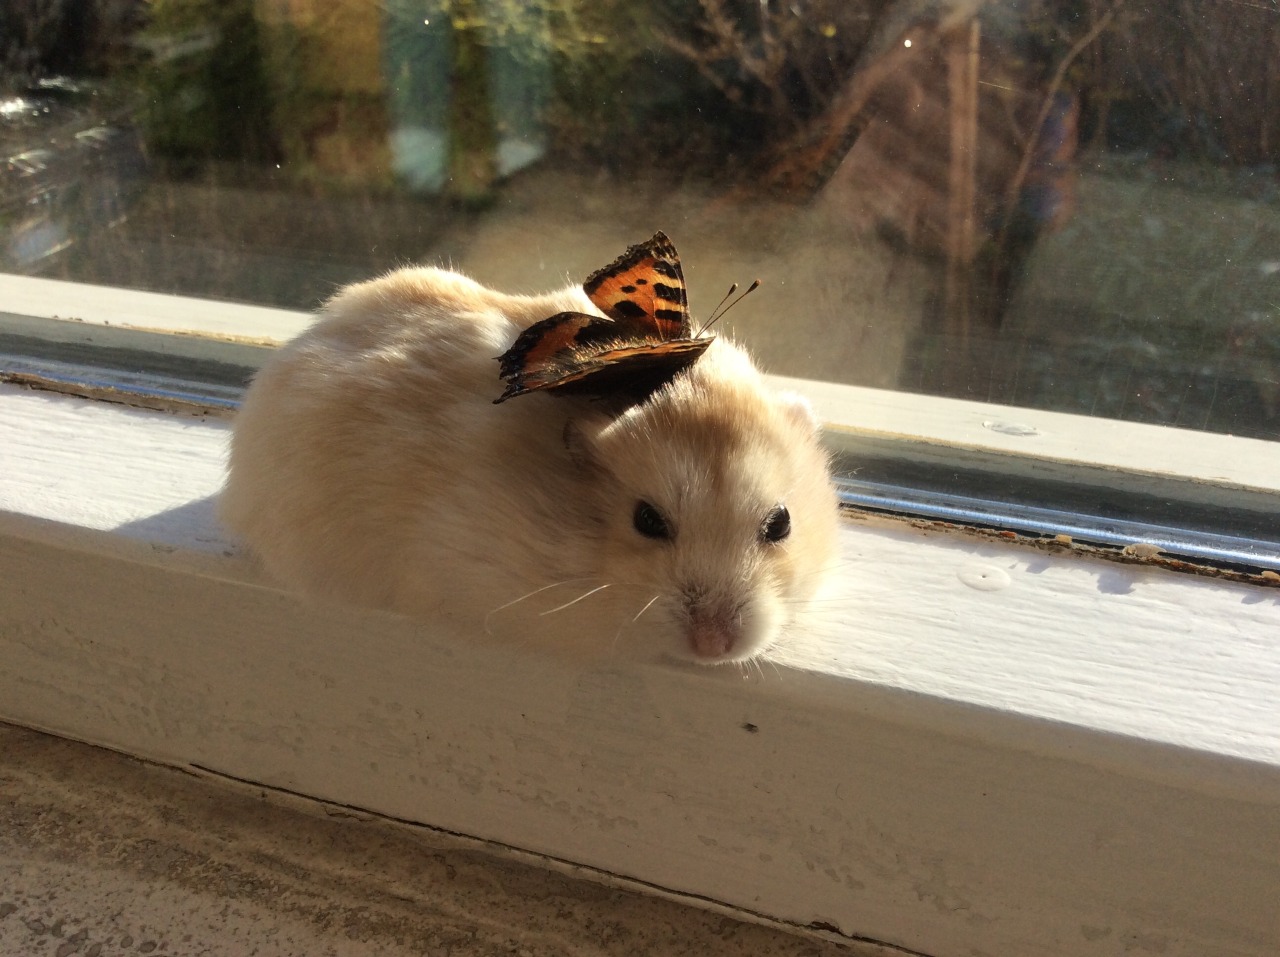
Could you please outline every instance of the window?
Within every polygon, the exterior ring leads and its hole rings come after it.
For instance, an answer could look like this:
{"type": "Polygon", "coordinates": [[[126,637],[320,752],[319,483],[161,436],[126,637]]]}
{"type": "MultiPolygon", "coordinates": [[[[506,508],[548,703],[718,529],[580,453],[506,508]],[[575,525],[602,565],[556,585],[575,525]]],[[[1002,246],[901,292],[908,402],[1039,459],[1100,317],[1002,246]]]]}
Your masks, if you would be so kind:
{"type": "Polygon", "coordinates": [[[704,316],[731,281],[762,275],[766,286],[726,320],[780,374],[1273,439],[1280,421],[1280,195],[1275,171],[1280,130],[1280,18],[1272,4],[1069,1],[972,4],[815,0],[794,4],[670,0],[585,4],[572,0],[397,0],[384,4],[298,0],[103,0],[76,6],[38,0],[9,7],[2,70],[3,268],[13,273],[309,310],[339,285],[406,262],[450,262],[511,291],[542,288],[585,275],[609,252],[663,227],[684,249],[696,309],[704,316]]]}
{"type": "MultiPolygon", "coordinates": [[[[706,315],[729,283],[761,276],[765,286],[724,321],[774,373],[805,379],[1275,440],[1280,422],[1280,125],[1280,17],[1270,4],[1149,4],[1092,0],[967,4],[824,0],[782,5],[716,0],[586,4],[571,0],[397,0],[384,4],[298,0],[102,0],[79,7],[36,0],[2,14],[10,43],[0,64],[1,268],[13,274],[299,310],[313,309],[340,285],[409,262],[448,263],[506,291],[536,291],[581,278],[626,245],[664,228],[683,250],[695,314],[706,315]]],[[[946,515],[940,495],[980,524],[994,503],[1017,497],[1031,510],[1000,521],[1123,544],[1168,539],[1186,556],[1258,567],[1278,564],[1268,481],[1228,500],[1197,494],[1198,483],[1100,493],[1087,470],[1039,489],[1008,473],[1012,460],[903,466],[914,453],[860,444],[849,495],[863,504],[946,515]],[[1050,514],[1070,484],[1094,490],[1068,499],[1084,523],[1050,514]]],[[[261,353],[187,342],[151,373],[213,380],[212,401],[228,402],[261,353]]],[[[51,361],[92,358],[45,323],[7,319],[5,350],[51,361]]],[[[118,369],[175,346],[111,332],[93,362],[118,369]]],[[[257,338],[287,338],[297,320],[259,311],[257,338]]]]}

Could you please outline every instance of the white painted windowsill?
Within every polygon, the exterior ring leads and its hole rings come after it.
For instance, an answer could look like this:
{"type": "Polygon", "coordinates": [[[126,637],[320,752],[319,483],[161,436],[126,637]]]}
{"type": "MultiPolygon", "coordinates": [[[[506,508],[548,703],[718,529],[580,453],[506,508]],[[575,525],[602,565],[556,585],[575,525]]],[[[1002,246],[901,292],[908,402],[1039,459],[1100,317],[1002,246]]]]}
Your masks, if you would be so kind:
{"type": "MultiPolygon", "coordinates": [[[[842,577],[808,628],[751,674],[494,645],[394,617],[307,604],[274,588],[215,525],[212,506],[221,476],[228,424],[0,388],[0,717],[211,775],[224,775],[466,835],[712,906],[933,955],[1276,955],[1280,942],[1280,590],[1203,579],[864,518],[846,523],[842,577]]],[[[1143,480],[1174,477],[1259,498],[1280,491],[1280,445],[1250,440],[797,381],[832,427],[832,442],[906,436],[941,455],[976,449],[1000,474],[1088,466],[1143,480]]],[[[169,333],[164,349],[201,357],[208,338],[255,343],[291,337],[311,320],[303,314],[16,276],[0,276],[0,298],[10,314],[70,320],[43,326],[50,336],[93,343],[104,326],[169,333]]]]}
{"type": "Polygon", "coordinates": [[[221,480],[228,424],[4,388],[0,400],[0,718],[151,758],[429,825],[767,918],[934,955],[1275,955],[1280,942],[1280,591],[924,530],[882,519],[849,520],[843,532],[844,570],[820,618],[757,673],[505,648],[386,615],[310,605],[272,587],[215,525],[212,502],[221,480]]]}

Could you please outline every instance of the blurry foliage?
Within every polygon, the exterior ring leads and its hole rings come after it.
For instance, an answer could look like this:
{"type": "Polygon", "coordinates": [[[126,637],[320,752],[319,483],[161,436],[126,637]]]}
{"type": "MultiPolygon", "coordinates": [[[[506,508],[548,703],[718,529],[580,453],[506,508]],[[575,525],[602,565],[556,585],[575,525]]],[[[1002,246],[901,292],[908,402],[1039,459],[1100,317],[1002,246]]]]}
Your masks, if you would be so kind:
{"type": "Polygon", "coordinates": [[[272,162],[278,155],[263,50],[252,0],[147,0],[147,23],[134,41],[145,53],[136,75],[143,99],[141,120],[152,152],[180,163],[198,163],[212,159],[254,163],[272,162]]]}
{"type": "Polygon", "coordinates": [[[892,5],[888,0],[795,0],[785,3],[756,0],[667,0],[660,4],[667,13],[655,31],[664,46],[692,65],[700,79],[722,95],[728,112],[723,118],[732,120],[734,112],[754,115],[756,132],[770,138],[784,137],[821,111],[851,73],[885,11],[892,5]]]}
{"type": "MultiPolygon", "coordinates": [[[[1252,0],[1246,3],[1223,0],[1129,0],[1114,30],[1109,31],[1091,63],[1088,87],[1096,108],[1094,134],[1114,147],[1233,165],[1276,165],[1280,152],[1280,0],[1252,0]]],[[[1089,0],[1091,5],[1100,5],[1105,0],[1089,0]]]]}
{"type": "MultiPolygon", "coordinates": [[[[103,75],[132,60],[146,104],[144,119],[150,146],[159,155],[193,162],[211,158],[261,164],[288,156],[304,174],[319,137],[320,166],[362,177],[386,162],[383,150],[360,140],[386,138],[386,81],[376,47],[392,9],[448,26],[458,38],[454,85],[482,105],[486,49],[549,66],[554,88],[545,108],[550,147],[564,157],[620,168],[659,167],[726,171],[759,163],[765,151],[816,120],[903,18],[937,16],[957,3],[897,0],[395,0],[297,3],[268,0],[5,0],[0,5],[0,74],[10,86],[49,74],[103,75]]],[[[1280,0],[1032,0],[974,3],[985,23],[1009,39],[1002,49],[1044,82],[1075,40],[1107,14],[1115,22],[1072,63],[1063,85],[1081,96],[1084,140],[1100,147],[1239,165],[1275,164],[1280,151],[1280,0]]]]}
{"type": "Polygon", "coordinates": [[[138,25],[138,0],[3,0],[0,4],[0,85],[14,89],[46,77],[64,75],[80,78],[104,76],[127,59],[130,53],[129,38],[138,25]]]}
{"type": "Polygon", "coordinates": [[[397,11],[413,6],[428,20],[446,17],[456,33],[478,48],[504,48],[511,55],[551,63],[555,93],[546,109],[552,149],[565,156],[614,168],[714,169],[721,175],[736,160],[751,160],[765,142],[774,141],[819,112],[851,69],[886,0],[802,0],[779,6],[757,0],[657,0],[645,3],[610,0],[396,0],[397,11]]]}
{"type": "Polygon", "coordinates": [[[292,4],[254,0],[265,78],[272,115],[272,131],[282,169],[276,175],[296,184],[335,186],[342,184],[378,191],[391,186],[387,148],[388,126],[378,51],[380,36],[380,4],[327,3],[313,6],[306,16],[297,16],[292,4]]]}
{"type": "MultiPolygon", "coordinates": [[[[419,6],[425,19],[446,18],[456,34],[475,53],[470,64],[480,73],[485,68],[481,52],[500,48],[507,57],[549,67],[554,91],[545,108],[551,148],[564,157],[617,166],[659,165],[681,147],[698,106],[697,91],[690,95],[683,64],[658,63],[654,56],[654,5],[623,0],[397,0],[398,7],[419,6]]],[[[483,77],[454,77],[455,86],[483,87],[483,77]]]]}
{"type": "Polygon", "coordinates": [[[471,31],[477,34],[479,45],[510,48],[514,54],[542,58],[549,54],[572,58],[595,46],[608,43],[607,33],[598,32],[579,9],[600,4],[584,4],[577,0],[428,0],[414,4],[413,0],[398,0],[399,7],[414,6],[419,7],[425,19],[444,19],[457,31],[471,31]]]}
{"type": "Polygon", "coordinates": [[[68,15],[65,0],[9,0],[0,6],[0,75],[11,88],[36,79],[45,72],[42,68],[52,52],[57,49],[68,15]]]}
{"type": "MultiPolygon", "coordinates": [[[[983,20],[987,35],[1003,41],[983,56],[1011,57],[1006,64],[1032,89],[1053,83],[1055,68],[1066,59],[1072,61],[1057,85],[1082,95],[1086,139],[1095,145],[1235,165],[1275,165],[1280,154],[1280,0],[1244,3],[1215,0],[1028,0],[1018,3],[980,2],[970,4],[983,20]],[[1108,26],[1076,56],[1070,56],[1074,44],[1105,19],[1108,26]]],[[[719,94],[720,104],[708,117],[738,138],[753,131],[760,138],[788,139],[795,128],[820,115],[844,82],[879,51],[894,22],[938,18],[964,3],[815,0],[785,4],[761,0],[657,0],[665,14],[655,32],[665,46],[692,66],[701,85],[719,94]],[[744,112],[757,116],[755,125],[742,121],[744,112]]]]}
{"type": "Polygon", "coordinates": [[[541,22],[537,8],[521,11],[509,3],[486,5],[483,17],[475,0],[452,0],[447,9],[434,15],[448,18],[452,34],[447,126],[450,136],[450,151],[446,187],[451,194],[468,204],[483,205],[489,201],[495,176],[494,161],[496,134],[492,101],[490,57],[492,47],[501,47],[509,56],[536,59],[549,40],[544,31],[537,30],[541,22]]]}

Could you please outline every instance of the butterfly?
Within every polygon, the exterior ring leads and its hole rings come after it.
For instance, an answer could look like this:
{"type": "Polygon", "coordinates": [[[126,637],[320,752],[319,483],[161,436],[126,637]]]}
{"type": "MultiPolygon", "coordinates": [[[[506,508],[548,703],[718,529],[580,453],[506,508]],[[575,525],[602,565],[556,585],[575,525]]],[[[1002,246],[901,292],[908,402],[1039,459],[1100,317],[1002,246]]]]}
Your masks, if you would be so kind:
{"type": "Polygon", "coordinates": [[[506,389],[494,403],[542,390],[568,394],[617,395],[636,400],[645,398],[692,364],[704,353],[715,337],[694,335],[687,305],[687,294],[679,256],[672,241],[661,230],[647,241],[630,247],[613,262],[591,274],[582,286],[589,299],[607,318],[575,312],[563,312],[530,325],[498,360],[506,389]]]}

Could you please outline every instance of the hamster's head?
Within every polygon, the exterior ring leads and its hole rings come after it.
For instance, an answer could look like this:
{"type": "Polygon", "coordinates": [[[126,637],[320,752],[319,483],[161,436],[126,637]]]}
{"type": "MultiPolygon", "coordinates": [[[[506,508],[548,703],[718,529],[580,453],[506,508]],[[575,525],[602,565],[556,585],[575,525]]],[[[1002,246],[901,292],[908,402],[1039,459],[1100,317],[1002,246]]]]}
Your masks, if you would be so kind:
{"type": "Polygon", "coordinates": [[[635,587],[637,634],[655,634],[668,655],[707,664],[742,661],[762,652],[774,643],[829,570],[835,552],[837,505],[813,412],[802,398],[769,392],[747,358],[730,344],[717,341],[703,360],[642,403],[614,417],[586,415],[571,427],[570,445],[590,474],[601,544],[599,576],[635,587]]]}

